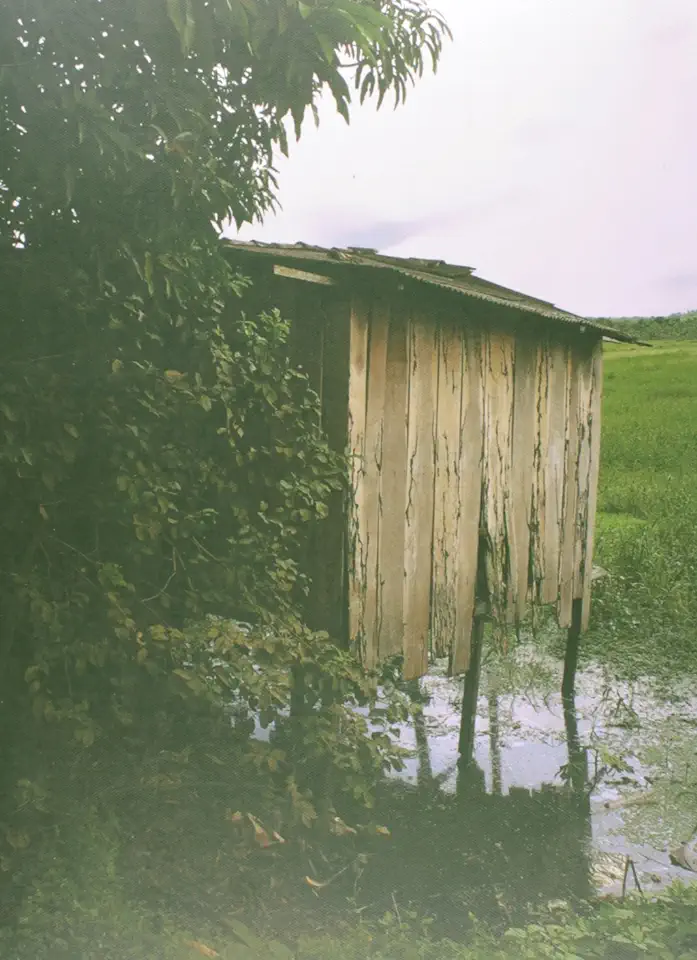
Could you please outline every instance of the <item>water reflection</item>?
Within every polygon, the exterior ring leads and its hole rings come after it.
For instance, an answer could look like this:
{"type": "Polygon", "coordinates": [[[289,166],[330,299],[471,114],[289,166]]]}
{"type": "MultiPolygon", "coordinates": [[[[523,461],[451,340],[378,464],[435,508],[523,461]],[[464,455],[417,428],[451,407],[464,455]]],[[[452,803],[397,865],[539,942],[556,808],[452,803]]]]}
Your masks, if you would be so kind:
{"type": "Polygon", "coordinates": [[[523,921],[530,906],[538,906],[560,898],[573,903],[589,897],[592,892],[590,859],[591,811],[575,716],[569,713],[566,769],[573,772],[566,780],[540,784],[536,789],[508,786],[505,792],[500,739],[499,699],[493,686],[487,696],[489,776],[485,772],[480,751],[475,749],[472,758],[434,773],[426,720],[422,715],[414,730],[418,766],[414,783],[394,781],[380,793],[380,813],[389,820],[393,838],[389,846],[377,845],[355,891],[358,904],[378,913],[410,905],[435,918],[440,932],[455,937],[467,926],[469,911],[501,924],[523,921]]]}
{"type": "MultiPolygon", "coordinates": [[[[445,923],[460,929],[468,910],[507,922],[512,917],[524,920],[525,906],[560,898],[573,901],[602,893],[620,894],[627,857],[634,860],[644,891],[655,891],[677,877],[687,881],[695,878],[669,863],[667,828],[661,844],[629,839],[623,826],[632,812],[653,808],[623,804],[626,791],[635,796],[654,791],[636,754],[639,742],[655,742],[660,723],[671,716],[676,704],[664,703],[647,684],[630,686],[613,680],[597,667],[578,675],[578,695],[561,698],[551,691],[558,689],[558,677],[514,693],[503,675],[498,678],[487,667],[467,736],[471,738],[471,760],[458,759],[458,745],[463,743],[462,686],[443,676],[426,677],[422,685],[432,696],[417,729],[405,729],[402,742],[414,749],[414,757],[396,784],[381,792],[381,815],[393,828],[393,850],[379,852],[361,880],[361,903],[389,910],[392,894],[438,915],[445,923]],[[632,760],[631,772],[599,771],[598,759],[604,749],[632,760]],[[629,709],[636,722],[628,725],[625,715],[629,709]]],[[[697,717],[697,698],[686,700],[680,716],[697,717]]],[[[536,660],[534,674],[545,675],[536,660]]],[[[518,685],[524,668],[516,667],[518,685]]]]}

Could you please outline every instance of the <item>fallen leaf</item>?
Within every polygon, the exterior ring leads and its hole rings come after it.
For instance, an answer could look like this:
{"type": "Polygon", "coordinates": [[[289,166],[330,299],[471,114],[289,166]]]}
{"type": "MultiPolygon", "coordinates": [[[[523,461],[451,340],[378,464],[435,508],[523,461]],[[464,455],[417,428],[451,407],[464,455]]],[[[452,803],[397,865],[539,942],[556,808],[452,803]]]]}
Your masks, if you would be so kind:
{"type": "Polygon", "coordinates": [[[330,828],[332,833],[338,836],[342,836],[350,834],[356,835],[357,831],[353,828],[349,826],[339,817],[335,817],[330,828]]]}
{"type": "Polygon", "coordinates": [[[270,846],[272,842],[267,832],[255,817],[248,813],[247,816],[254,829],[254,838],[259,845],[264,848],[270,846]]]}
{"type": "Polygon", "coordinates": [[[191,940],[193,941],[186,941],[186,945],[197,951],[204,956],[214,958],[220,955],[212,948],[201,942],[191,940]]]}
{"type": "Polygon", "coordinates": [[[11,829],[6,832],[6,839],[9,845],[13,847],[16,850],[26,849],[30,843],[30,838],[27,832],[11,829]]]}
{"type": "Polygon", "coordinates": [[[320,889],[326,886],[326,883],[319,882],[314,880],[311,877],[307,876],[305,878],[306,883],[313,889],[320,889]]]}

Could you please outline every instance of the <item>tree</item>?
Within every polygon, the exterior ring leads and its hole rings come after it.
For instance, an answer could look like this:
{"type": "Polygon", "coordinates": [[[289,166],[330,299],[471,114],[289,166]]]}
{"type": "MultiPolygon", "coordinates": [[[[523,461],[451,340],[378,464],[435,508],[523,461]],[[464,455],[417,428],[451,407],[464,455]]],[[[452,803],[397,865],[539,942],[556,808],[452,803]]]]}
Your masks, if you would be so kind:
{"type": "MultiPolygon", "coordinates": [[[[300,623],[298,601],[307,587],[300,558],[308,529],[323,516],[328,493],[342,483],[343,463],[328,449],[317,426],[317,399],[287,360],[288,325],[278,313],[249,318],[241,310],[246,281],[232,272],[218,241],[218,228],[229,217],[240,223],[261,216],[275,203],[274,150],[286,150],[289,119],[299,136],[304,115],[326,87],[348,120],[351,76],[360,99],[392,93],[399,104],[429,55],[435,68],[447,27],[418,0],[7,0],[0,7],[0,286],[3,309],[0,357],[0,601],[3,612],[0,658],[3,709],[25,718],[16,726],[57,721],[82,747],[129,732],[146,745],[163,720],[176,723],[177,703],[185,702],[187,723],[203,703],[217,708],[234,697],[280,723],[288,701],[290,667],[309,663],[308,695],[320,700],[329,678],[339,696],[369,702],[375,689],[346,654],[330,650],[300,623]],[[230,619],[253,622],[253,631],[231,624],[230,619]],[[29,694],[34,712],[24,717],[25,694],[29,694]]],[[[378,739],[359,761],[349,739],[336,747],[338,767],[382,766],[387,755],[378,739]]],[[[360,738],[366,723],[346,716],[345,728],[360,738]]],[[[14,740],[14,757],[25,764],[27,741],[14,740]]]]}

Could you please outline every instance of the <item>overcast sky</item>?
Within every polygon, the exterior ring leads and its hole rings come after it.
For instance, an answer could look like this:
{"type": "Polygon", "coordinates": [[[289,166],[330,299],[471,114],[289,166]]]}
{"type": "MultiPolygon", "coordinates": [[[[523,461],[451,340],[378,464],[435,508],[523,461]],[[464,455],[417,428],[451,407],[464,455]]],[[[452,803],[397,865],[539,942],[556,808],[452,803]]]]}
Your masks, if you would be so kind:
{"type": "Polygon", "coordinates": [[[475,267],[477,274],[586,316],[652,315],[697,308],[697,0],[433,0],[454,31],[436,76],[425,76],[399,110],[355,105],[350,127],[326,105],[318,131],[309,120],[289,160],[279,159],[281,213],[242,231],[240,239],[374,247],[395,256],[423,256],[475,267]]]}

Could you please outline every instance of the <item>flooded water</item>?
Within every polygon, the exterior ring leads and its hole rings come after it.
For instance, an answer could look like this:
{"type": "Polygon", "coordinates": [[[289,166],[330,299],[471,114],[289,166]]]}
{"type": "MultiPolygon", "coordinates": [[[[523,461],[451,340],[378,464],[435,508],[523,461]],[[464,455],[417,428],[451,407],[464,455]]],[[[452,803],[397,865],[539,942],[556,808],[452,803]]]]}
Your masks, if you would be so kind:
{"type": "MultiPolygon", "coordinates": [[[[470,790],[469,805],[491,803],[491,798],[502,799],[496,808],[497,820],[487,819],[486,834],[494,849],[507,842],[508,831],[533,833],[539,850],[551,852],[557,893],[564,898],[585,892],[597,895],[618,894],[639,884],[644,891],[654,891],[678,878],[686,882],[697,879],[695,874],[672,864],[668,851],[692,835],[697,817],[697,796],[670,796],[660,778],[666,771],[655,771],[673,754],[685,753],[691,766],[682,795],[695,780],[697,703],[691,682],[677,683],[669,700],[658,696],[649,680],[635,684],[617,683],[599,666],[580,673],[577,679],[576,713],[577,731],[569,731],[559,693],[560,667],[555,661],[543,662],[539,653],[530,652],[544,681],[518,693],[498,692],[504,684],[494,671],[483,674],[476,723],[474,768],[465,774],[471,782],[479,779],[478,801],[470,790]],[[569,807],[563,818],[585,822],[555,838],[541,808],[561,805],[570,792],[568,772],[575,754],[583,769],[582,801],[569,807]],[[583,860],[588,874],[577,890],[558,882],[570,859],[583,860]],[[523,797],[539,797],[537,818],[515,809],[523,797]],[[510,813],[503,815],[506,797],[511,799],[510,813]],[[682,729],[684,743],[676,742],[682,729]]],[[[462,684],[436,672],[422,680],[422,690],[431,696],[418,729],[411,726],[401,731],[401,742],[414,752],[404,771],[393,776],[417,789],[430,783],[444,798],[459,793],[458,741],[462,684]]],[[[531,873],[523,879],[529,896],[544,890],[533,891],[531,873]]]]}
{"type": "MultiPolygon", "coordinates": [[[[524,644],[508,658],[483,664],[472,764],[457,763],[463,681],[447,678],[444,663],[420,681],[420,693],[428,698],[420,719],[399,729],[399,742],[410,751],[405,768],[378,785],[375,810],[346,812],[346,819],[358,827],[368,819],[387,825],[388,831],[341,839],[324,862],[307,861],[314,878],[322,887],[323,908],[335,907],[373,918],[407,909],[433,918],[440,933],[457,939],[474,915],[500,927],[527,922],[532,914],[560,902],[577,907],[596,896],[618,896],[637,888],[649,895],[677,879],[692,883],[697,874],[674,864],[669,852],[695,835],[697,822],[697,703],[694,682],[684,679],[666,692],[649,679],[631,684],[620,682],[598,664],[577,675],[575,712],[564,711],[560,695],[561,663],[532,644],[524,644]]],[[[258,727],[256,735],[265,740],[270,732],[258,727]]]]}

